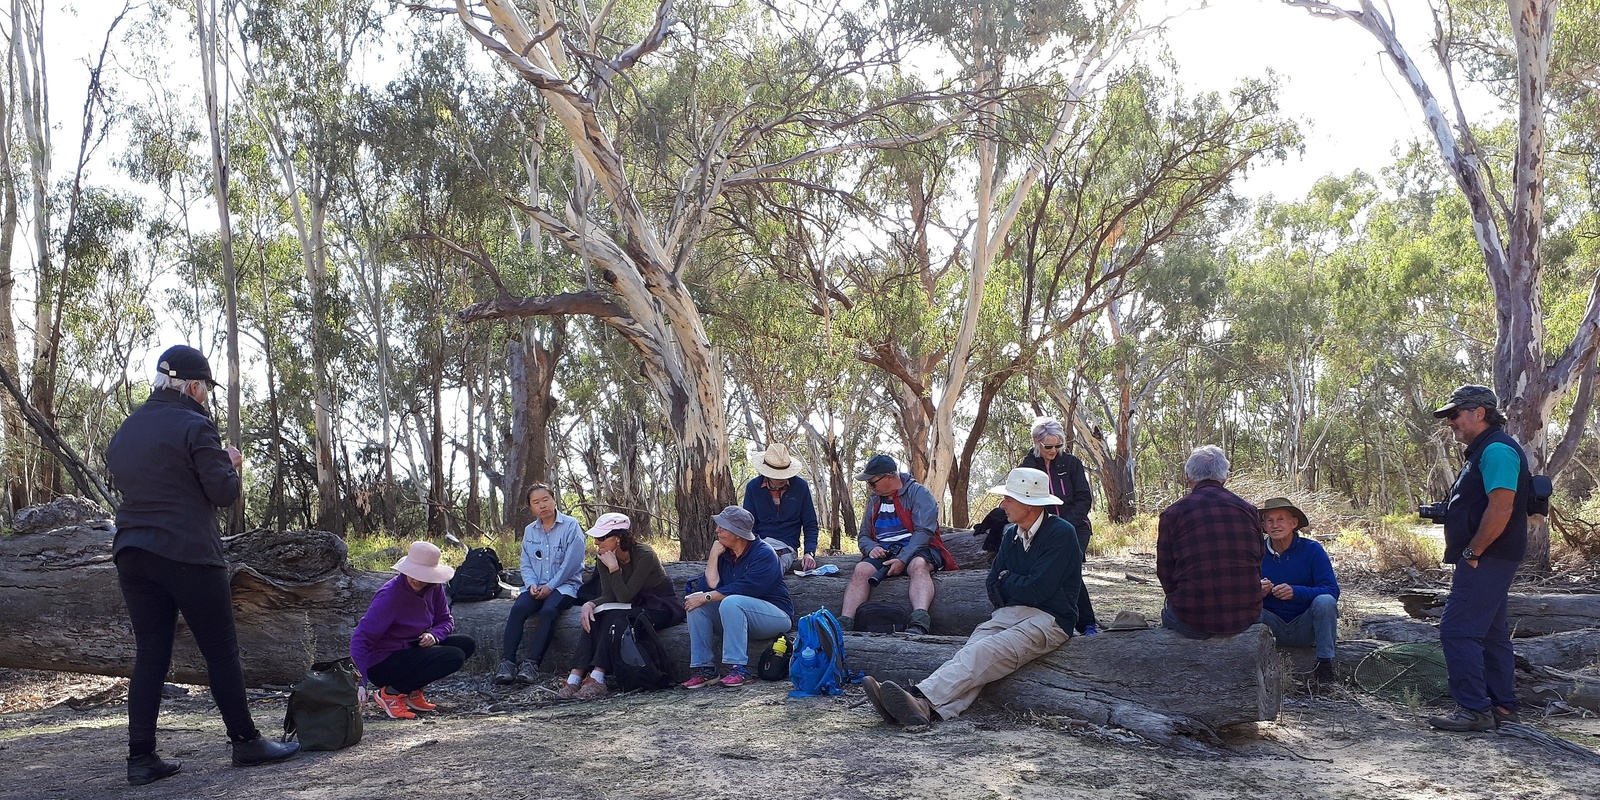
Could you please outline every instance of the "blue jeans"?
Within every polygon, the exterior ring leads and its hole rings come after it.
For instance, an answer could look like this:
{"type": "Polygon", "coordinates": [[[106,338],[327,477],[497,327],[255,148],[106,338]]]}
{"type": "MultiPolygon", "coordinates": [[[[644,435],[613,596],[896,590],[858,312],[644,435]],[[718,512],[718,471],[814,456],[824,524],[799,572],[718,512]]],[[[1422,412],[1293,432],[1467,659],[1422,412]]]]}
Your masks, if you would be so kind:
{"type": "Polygon", "coordinates": [[[1269,627],[1278,643],[1285,646],[1304,646],[1315,645],[1317,660],[1332,660],[1335,656],[1335,645],[1337,637],[1337,600],[1331,595],[1320,595],[1314,598],[1310,607],[1292,620],[1286,621],[1271,611],[1263,610],[1259,621],[1269,627]]]}
{"type": "Polygon", "coordinates": [[[536,662],[542,661],[552,640],[557,619],[562,611],[575,604],[575,599],[557,590],[542,600],[534,598],[524,589],[516,599],[508,617],[503,636],[502,660],[517,662],[526,622],[531,617],[537,615],[538,621],[531,644],[530,660],[536,662]]]}
{"type": "Polygon", "coordinates": [[[1448,672],[1450,694],[1458,705],[1469,710],[1485,711],[1495,704],[1510,710],[1519,708],[1515,690],[1514,658],[1507,618],[1508,591],[1519,565],[1516,561],[1494,558],[1482,558],[1475,569],[1462,560],[1457,563],[1451,588],[1439,626],[1440,638],[1448,672]]]}
{"type": "Polygon", "coordinates": [[[720,633],[722,637],[722,663],[728,666],[748,665],[748,639],[753,636],[757,638],[773,638],[789,630],[793,623],[788,614],[767,601],[745,595],[731,595],[722,600],[704,604],[687,615],[691,642],[691,668],[712,667],[716,664],[712,648],[712,637],[720,633]]]}

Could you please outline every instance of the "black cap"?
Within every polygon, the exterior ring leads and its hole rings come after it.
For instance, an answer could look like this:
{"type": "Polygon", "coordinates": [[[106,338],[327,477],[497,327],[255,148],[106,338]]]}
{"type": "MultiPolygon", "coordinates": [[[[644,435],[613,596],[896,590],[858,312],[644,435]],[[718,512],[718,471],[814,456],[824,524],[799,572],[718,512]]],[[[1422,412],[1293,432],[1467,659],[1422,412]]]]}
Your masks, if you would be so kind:
{"type": "Polygon", "coordinates": [[[1486,408],[1492,409],[1497,408],[1497,399],[1492,389],[1484,386],[1474,385],[1462,385],[1453,392],[1447,403],[1439,408],[1432,414],[1436,417],[1446,417],[1457,409],[1486,408]]]}
{"type": "Polygon", "coordinates": [[[160,373],[172,378],[183,380],[203,380],[212,388],[219,384],[214,380],[208,360],[199,350],[185,345],[176,345],[163,352],[157,366],[160,373]]]}
{"type": "Polygon", "coordinates": [[[898,472],[897,462],[891,457],[884,454],[879,454],[872,457],[867,463],[862,473],[855,476],[857,481],[866,481],[879,476],[898,472]]]}

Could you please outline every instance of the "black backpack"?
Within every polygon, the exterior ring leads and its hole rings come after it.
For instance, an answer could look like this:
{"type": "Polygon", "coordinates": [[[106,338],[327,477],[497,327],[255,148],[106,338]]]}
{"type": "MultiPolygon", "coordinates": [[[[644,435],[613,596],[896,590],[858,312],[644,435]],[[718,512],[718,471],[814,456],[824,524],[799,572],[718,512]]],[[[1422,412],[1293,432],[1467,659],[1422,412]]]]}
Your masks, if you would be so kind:
{"type": "Polygon", "coordinates": [[[502,568],[497,553],[490,547],[481,547],[470,550],[465,559],[447,585],[446,590],[452,602],[473,602],[486,601],[498,597],[500,591],[499,574],[502,568]]]}
{"type": "Polygon", "coordinates": [[[302,750],[313,751],[337,750],[359,743],[365,731],[357,687],[358,681],[355,667],[350,657],[333,661],[319,662],[312,665],[301,682],[295,684],[288,701],[284,724],[284,741],[294,735],[298,740],[302,750]]]}
{"type": "Polygon", "coordinates": [[[666,688],[672,683],[667,659],[654,626],[646,614],[639,613],[614,623],[608,637],[612,651],[612,671],[607,680],[619,692],[641,689],[654,691],[666,688]]]}
{"type": "Polygon", "coordinates": [[[884,633],[902,632],[908,629],[911,610],[907,604],[890,600],[876,600],[864,603],[858,608],[854,619],[854,630],[863,632],[884,633]]]}

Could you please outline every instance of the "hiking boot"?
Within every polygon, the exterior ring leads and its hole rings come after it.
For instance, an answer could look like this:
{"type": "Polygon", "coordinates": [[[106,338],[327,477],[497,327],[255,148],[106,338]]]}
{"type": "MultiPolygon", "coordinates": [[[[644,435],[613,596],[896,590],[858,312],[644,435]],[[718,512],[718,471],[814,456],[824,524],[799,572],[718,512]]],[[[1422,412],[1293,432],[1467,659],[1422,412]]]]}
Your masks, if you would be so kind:
{"type": "Polygon", "coordinates": [[[561,687],[557,690],[555,695],[558,700],[573,700],[577,699],[582,685],[581,683],[572,683],[569,681],[563,683],[561,687]]]}
{"type": "Polygon", "coordinates": [[[575,699],[584,701],[600,699],[606,696],[609,692],[608,687],[603,683],[596,681],[592,678],[585,678],[575,693],[575,699]]]}
{"type": "Polygon", "coordinates": [[[718,683],[718,676],[715,667],[693,667],[693,673],[690,679],[681,684],[682,688],[689,689],[699,689],[718,683]]]}
{"type": "Polygon", "coordinates": [[[720,681],[722,686],[730,688],[737,688],[752,680],[750,672],[747,666],[741,665],[737,665],[730,668],[727,673],[720,681]]]}
{"type": "Polygon", "coordinates": [[[1331,660],[1318,660],[1312,675],[1312,680],[1320,684],[1329,685],[1337,683],[1338,679],[1335,667],[1333,661],[1331,660]]]}
{"type": "Polygon", "coordinates": [[[410,710],[421,712],[431,712],[437,709],[436,705],[426,699],[421,688],[406,695],[406,704],[410,710]]]}
{"type": "Polygon", "coordinates": [[[921,635],[926,635],[931,631],[932,625],[931,614],[925,609],[917,609],[912,611],[909,617],[906,632],[921,635]]]}
{"type": "Polygon", "coordinates": [[[854,631],[854,621],[852,616],[842,616],[837,618],[838,620],[841,631],[854,631]]]}
{"type": "Polygon", "coordinates": [[[1505,709],[1499,706],[1493,706],[1491,712],[1496,725],[1504,723],[1517,723],[1521,722],[1518,710],[1512,709],[1505,709]]]}
{"type": "Polygon", "coordinates": [[[864,676],[862,682],[867,697],[878,714],[887,722],[893,724],[898,724],[896,717],[885,707],[881,695],[881,687],[878,681],[871,676],[864,676]]]}
{"type": "Polygon", "coordinates": [[[407,708],[406,695],[395,693],[391,694],[386,688],[381,688],[373,696],[380,707],[391,719],[415,719],[416,715],[407,708]]]}
{"type": "Polygon", "coordinates": [[[1431,726],[1440,730],[1456,732],[1490,731],[1497,725],[1493,715],[1490,711],[1477,711],[1459,707],[1454,713],[1448,716],[1440,716],[1432,717],[1428,721],[1431,726]]]}
{"type": "Polygon", "coordinates": [[[880,685],[880,695],[883,706],[899,724],[909,727],[928,726],[935,716],[929,701],[922,697],[917,696],[893,681],[886,681],[880,685]]]}
{"type": "Polygon", "coordinates": [[[516,682],[516,664],[509,660],[502,660],[499,664],[492,680],[495,685],[508,685],[516,682]]]}
{"type": "MultiPolygon", "coordinates": [[[[235,767],[251,767],[284,761],[293,757],[298,753],[300,746],[299,742],[282,742],[274,741],[262,736],[246,742],[237,742],[232,745],[232,762],[235,767]]],[[[403,696],[395,695],[402,703],[403,696]]]]}
{"type": "Polygon", "coordinates": [[[152,752],[144,755],[127,758],[127,780],[129,784],[135,786],[146,785],[155,781],[163,779],[177,773],[181,768],[181,762],[167,762],[163,760],[156,754],[152,752]]]}
{"type": "Polygon", "coordinates": [[[1079,635],[1086,636],[1091,636],[1100,634],[1101,630],[1096,624],[1092,624],[1085,625],[1084,628],[1079,635]]]}
{"type": "Polygon", "coordinates": [[[531,685],[538,683],[538,676],[539,666],[538,662],[531,660],[523,660],[516,674],[516,680],[522,684],[531,685]]]}

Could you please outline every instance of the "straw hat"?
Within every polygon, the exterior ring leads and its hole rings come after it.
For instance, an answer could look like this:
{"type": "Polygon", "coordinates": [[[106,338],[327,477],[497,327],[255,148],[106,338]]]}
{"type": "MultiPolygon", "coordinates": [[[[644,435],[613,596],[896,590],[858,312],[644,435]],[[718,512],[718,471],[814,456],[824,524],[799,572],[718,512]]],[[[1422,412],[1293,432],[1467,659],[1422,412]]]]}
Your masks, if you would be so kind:
{"type": "Polygon", "coordinates": [[[402,574],[430,584],[438,584],[447,583],[455,574],[454,568],[441,563],[441,551],[437,546],[425,541],[415,541],[410,545],[407,555],[393,565],[393,569],[402,574]]]}
{"type": "Polygon", "coordinates": [[[802,471],[802,466],[796,461],[792,459],[786,446],[780,443],[774,443],[765,451],[761,455],[755,466],[756,471],[764,477],[776,480],[786,480],[794,477],[802,471]]]}

